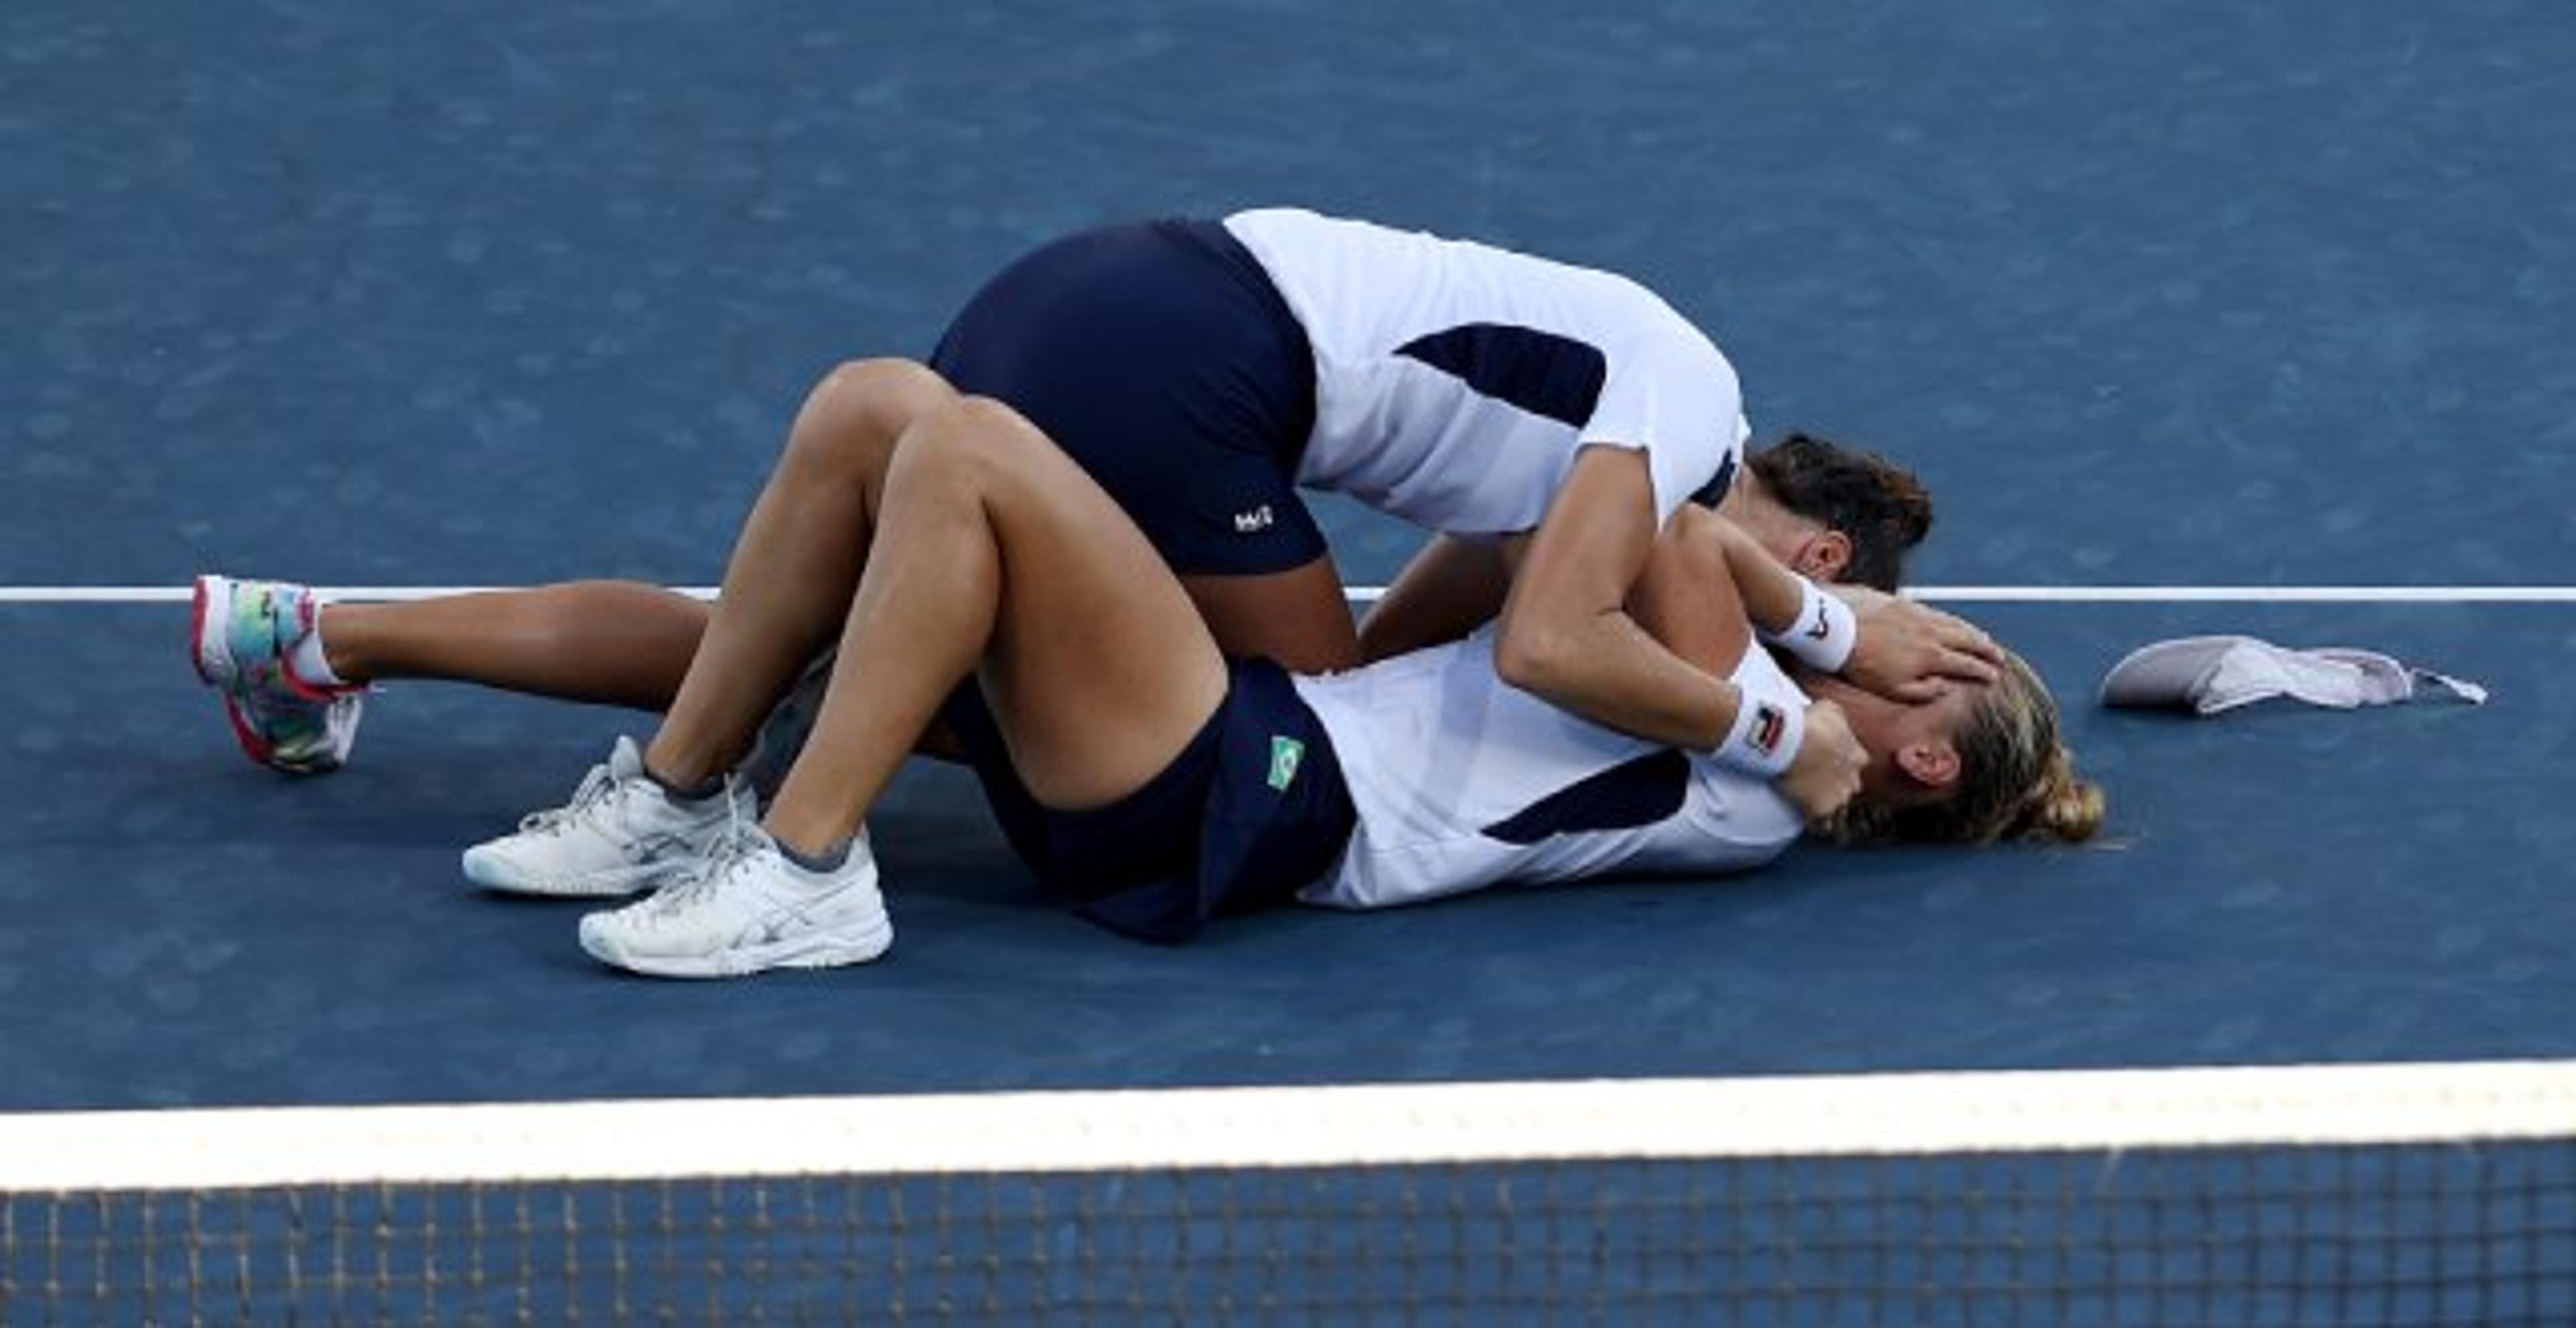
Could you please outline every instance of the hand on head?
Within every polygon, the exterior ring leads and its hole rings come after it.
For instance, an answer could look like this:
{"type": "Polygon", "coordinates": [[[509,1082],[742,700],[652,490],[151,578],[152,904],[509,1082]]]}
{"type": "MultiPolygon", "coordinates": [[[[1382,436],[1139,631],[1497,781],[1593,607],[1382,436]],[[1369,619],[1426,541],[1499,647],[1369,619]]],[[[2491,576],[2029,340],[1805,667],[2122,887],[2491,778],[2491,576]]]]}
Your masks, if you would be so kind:
{"type": "Polygon", "coordinates": [[[1832,592],[1852,606],[1858,623],[1858,640],[1841,673],[1868,692],[1900,702],[1917,703],[1939,698],[1951,683],[1993,684],[2003,677],[2006,653],[1987,633],[1966,620],[1912,600],[1858,587],[1836,586],[1832,592]]]}

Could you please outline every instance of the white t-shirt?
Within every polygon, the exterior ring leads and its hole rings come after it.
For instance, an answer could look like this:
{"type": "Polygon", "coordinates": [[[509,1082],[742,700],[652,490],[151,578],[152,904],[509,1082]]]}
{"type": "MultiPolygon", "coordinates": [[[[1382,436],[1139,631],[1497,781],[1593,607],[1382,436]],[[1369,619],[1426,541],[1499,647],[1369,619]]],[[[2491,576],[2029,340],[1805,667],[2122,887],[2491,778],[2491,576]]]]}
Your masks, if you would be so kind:
{"type": "Polygon", "coordinates": [[[1223,223],[1260,263],[1306,332],[1316,359],[1316,418],[1296,477],[1299,484],[1338,493],[1438,532],[1465,535],[1511,534],[1536,528],[1582,445],[1612,445],[1646,452],[1659,522],[1732,463],[1748,435],[1736,373],[1712,342],[1656,295],[1627,278],[1486,246],[1287,209],[1238,212],[1223,223]]]}
{"type": "MultiPolygon", "coordinates": [[[[1357,815],[1350,842],[1330,874],[1300,893],[1304,902],[1352,908],[1382,907],[1437,898],[1504,882],[1546,882],[1600,874],[1722,874],[1760,866],[1783,852],[1804,830],[1800,812],[1771,782],[1725,767],[1707,755],[1669,748],[1592,723],[1500,681],[1493,667],[1492,634],[1488,632],[1337,675],[1298,678],[1296,685],[1329,734],[1357,815]]],[[[1730,677],[1747,693],[1804,705],[1806,700],[1763,648],[1751,646],[1730,677]]]]}

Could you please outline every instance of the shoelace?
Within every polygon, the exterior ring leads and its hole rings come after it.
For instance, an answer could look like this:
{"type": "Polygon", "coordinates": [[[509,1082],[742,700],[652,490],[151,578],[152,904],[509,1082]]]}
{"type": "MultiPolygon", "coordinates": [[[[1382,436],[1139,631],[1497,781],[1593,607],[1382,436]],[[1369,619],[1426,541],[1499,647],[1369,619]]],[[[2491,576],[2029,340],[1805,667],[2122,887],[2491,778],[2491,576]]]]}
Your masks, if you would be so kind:
{"type": "Polygon", "coordinates": [[[598,765],[591,768],[569,802],[562,807],[534,812],[523,817],[519,828],[522,833],[560,833],[569,827],[575,818],[606,797],[615,784],[606,765],[598,765]]]}
{"type": "Polygon", "coordinates": [[[724,829],[709,843],[704,855],[689,872],[666,886],[652,898],[652,912],[662,915],[678,913],[709,895],[734,865],[764,847],[767,842],[756,821],[743,815],[742,800],[734,796],[734,778],[728,775],[724,788],[727,821],[724,829]]]}

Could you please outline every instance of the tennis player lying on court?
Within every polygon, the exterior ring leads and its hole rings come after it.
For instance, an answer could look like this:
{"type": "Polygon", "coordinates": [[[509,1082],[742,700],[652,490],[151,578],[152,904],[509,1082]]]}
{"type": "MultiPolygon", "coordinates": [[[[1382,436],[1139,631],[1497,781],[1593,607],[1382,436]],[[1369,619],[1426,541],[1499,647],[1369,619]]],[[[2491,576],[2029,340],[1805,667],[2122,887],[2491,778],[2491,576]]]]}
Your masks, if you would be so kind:
{"type": "MultiPolygon", "coordinates": [[[[711,606],[701,599],[650,583],[598,580],[385,602],[327,602],[305,584],[211,576],[199,577],[191,656],[222,702],[241,749],[254,762],[294,775],[328,774],[349,759],[372,684],[431,679],[660,713],[668,710],[706,630],[711,606]]],[[[1785,565],[1817,581],[1892,592],[1934,519],[1929,495],[1912,474],[1886,460],[1801,433],[1751,451],[1720,508],[1785,565]]],[[[1446,581],[1435,591],[1417,576],[1407,599],[1381,601],[1358,626],[1364,659],[1462,635],[1490,619],[1492,586],[1446,581]]],[[[883,471],[883,449],[871,436],[806,430],[774,480],[811,499],[864,484],[883,471]]],[[[1230,655],[1243,654],[1213,622],[1210,629],[1230,655]]]]}
{"type": "Polygon", "coordinates": [[[2102,815],[2099,791],[2074,777],[2045,687],[2013,657],[1995,683],[1957,683],[1916,704],[1892,703],[1825,675],[1788,676],[1754,641],[1754,622],[1798,640],[1815,624],[1848,645],[1849,616],[1716,512],[1686,509],[1655,544],[1628,608],[1696,671],[1689,707],[1667,718],[1692,739],[1678,746],[1627,735],[1580,718],[1502,680],[1492,631],[1331,676],[1297,677],[1264,660],[1228,661],[1176,578],[1126,514],[1038,430],[1006,405],[961,395],[906,430],[866,503],[864,569],[854,598],[794,576],[737,600],[730,584],[655,746],[683,733],[685,763],[722,771],[739,760],[808,651],[794,625],[814,613],[845,617],[820,713],[764,817],[737,780],[686,798],[650,776],[626,741],[563,808],[531,817],[520,833],[476,850],[516,860],[515,878],[547,886],[535,862],[686,864],[657,894],[581,922],[581,944],[602,961],[644,973],[700,977],[862,962],[884,953],[893,937],[862,823],[870,807],[933,718],[945,717],[975,767],[1016,851],[1086,916],[1139,936],[1179,941],[1220,915],[1296,900],[1367,908],[1495,885],[1623,872],[1726,873],[1770,861],[1814,822],[1851,841],[2087,837],[2102,815]]]}
{"type": "MultiPolygon", "coordinates": [[[[953,320],[927,365],[885,359],[842,365],[810,392],[748,530],[809,521],[853,471],[877,470],[902,429],[957,390],[1006,402],[1073,458],[1141,528],[1226,652],[1317,673],[1454,636],[1491,618],[1506,678],[1581,715],[1668,742],[1691,736],[1665,723],[1689,707],[1696,676],[1626,617],[1624,605],[1657,531],[1687,501],[1734,502],[1760,531],[1759,495],[1740,493],[1745,428],[1735,370],[1701,332],[1637,282],[1527,255],[1281,208],[1224,218],[1101,228],[1045,246],[999,273],[953,320]],[[1300,489],[1340,492],[1435,534],[1356,635],[1333,563],[1300,489]]],[[[407,672],[660,707],[676,687],[706,622],[703,606],[646,587],[588,584],[485,600],[351,612],[334,633],[350,658],[335,665],[308,632],[312,605],[292,588],[215,580],[201,598],[200,667],[225,693],[246,750],[283,769],[326,770],[343,758],[364,698],[352,684],[407,672]]],[[[1974,627],[1932,609],[1893,599],[1873,605],[1848,675],[1891,695],[1927,695],[1944,676],[1990,681],[1999,657],[1974,627]]],[[[1810,576],[1836,572],[1832,540],[1774,546],[1810,576]]],[[[856,579],[856,530],[845,528],[843,566],[856,579]]],[[[765,585],[728,585],[729,594],[766,595],[765,585]]]]}

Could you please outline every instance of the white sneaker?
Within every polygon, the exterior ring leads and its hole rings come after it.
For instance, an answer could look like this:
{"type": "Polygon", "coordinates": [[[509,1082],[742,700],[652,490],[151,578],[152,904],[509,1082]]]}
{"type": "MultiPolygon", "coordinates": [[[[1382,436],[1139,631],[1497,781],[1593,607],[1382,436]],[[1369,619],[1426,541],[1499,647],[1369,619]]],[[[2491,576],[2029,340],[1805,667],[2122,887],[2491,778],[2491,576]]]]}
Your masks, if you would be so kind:
{"type": "Polygon", "coordinates": [[[890,947],[893,931],[877,885],[878,873],[864,832],[852,845],[845,865],[830,873],[810,873],[787,859],[767,833],[747,819],[719,840],[697,872],[646,900],[583,918],[578,931],[582,948],[600,961],[638,973],[693,978],[738,976],[781,967],[816,968],[867,962],[890,947]]]}
{"type": "Polygon", "coordinates": [[[754,815],[750,788],[729,777],[721,794],[701,801],[676,801],[644,773],[641,752],[630,738],[620,737],[606,764],[593,767],[566,806],[526,816],[517,832],[470,847],[462,856],[465,877],[492,891],[554,897],[614,898],[658,888],[687,873],[734,818],[754,815]]]}

